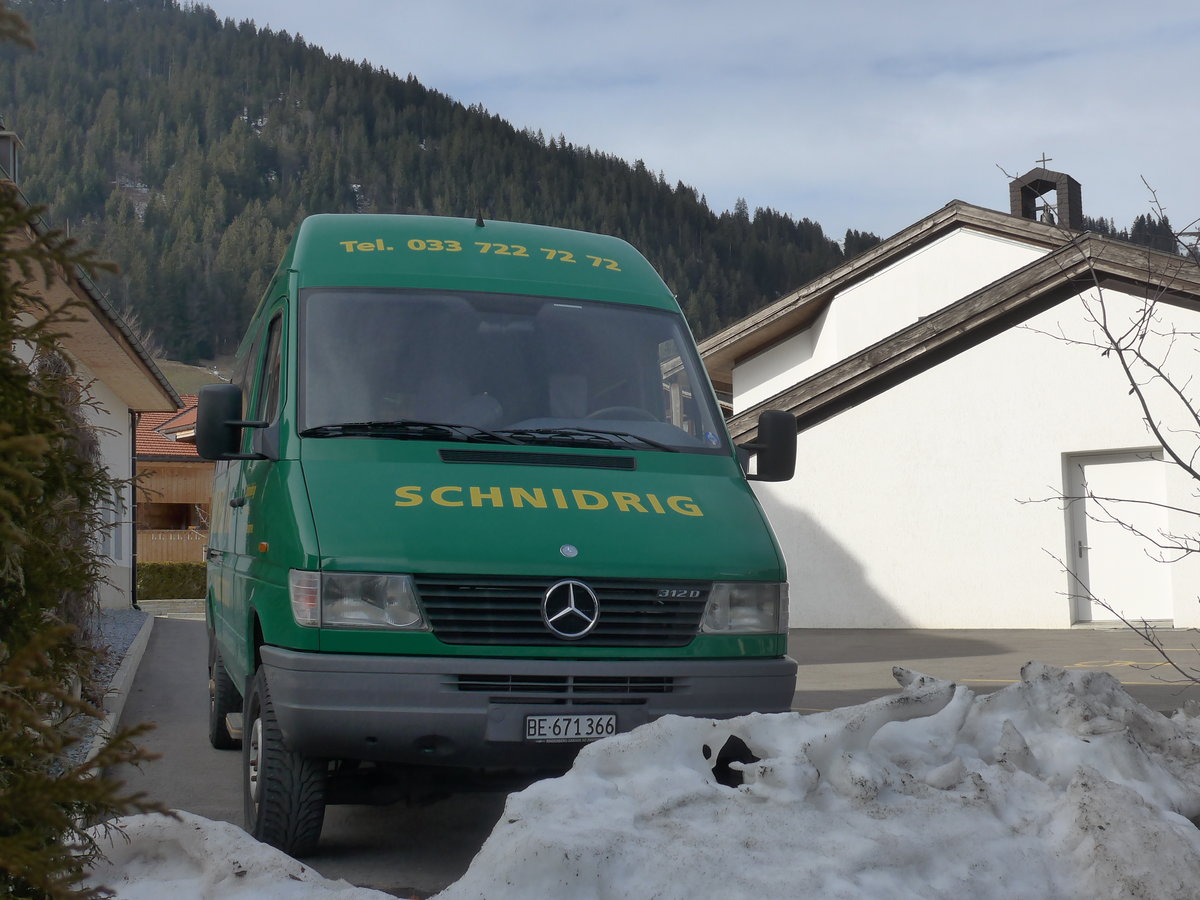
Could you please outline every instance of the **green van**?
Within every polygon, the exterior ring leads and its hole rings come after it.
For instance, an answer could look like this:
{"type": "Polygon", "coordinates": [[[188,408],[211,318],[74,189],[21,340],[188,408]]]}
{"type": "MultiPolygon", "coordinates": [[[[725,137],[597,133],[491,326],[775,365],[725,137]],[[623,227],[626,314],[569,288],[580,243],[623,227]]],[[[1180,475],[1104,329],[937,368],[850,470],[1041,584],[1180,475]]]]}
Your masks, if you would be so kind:
{"type": "Polygon", "coordinates": [[[394,797],[438,771],[564,769],[584,742],[634,728],[664,714],[722,717],[790,709],[797,666],[786,654],[787,588],[783,558],[746,478],[787,480],[795,466],[795,419],[783,412],[764,413],[755,444],[734,448],[678,304],[649,263],[627,243],[611,237],[526,224],[400,215],[318,215],[301,223],[242,342],[232,383],[204,387],[199,402],[196,443],[203,458],[216,460],[207,588],[211,743],[222,749],[242,744],[247,830],[296,856],[315,849],[327,804],[394,797]]]}

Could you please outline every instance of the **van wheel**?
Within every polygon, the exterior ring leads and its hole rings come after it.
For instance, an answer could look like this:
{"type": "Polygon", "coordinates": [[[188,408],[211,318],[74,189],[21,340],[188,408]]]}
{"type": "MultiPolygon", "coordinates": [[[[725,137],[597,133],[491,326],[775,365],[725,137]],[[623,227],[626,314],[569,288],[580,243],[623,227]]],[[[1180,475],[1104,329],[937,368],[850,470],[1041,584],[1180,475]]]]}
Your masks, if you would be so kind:
{"type": "Polygon", "coordinates": [[[246,829],[252,836],[293,856],[304,856],[315,851],[322,827],[326,801],[327,763],[290,751],[285,747],[273,707],[264,670],[260,668],[255,675],[246,698],[244,720],[243,757],[244,804],[246,829]]]}
{"type": "Polygon", "coordinates": [[[241,712],[242,700],[224,665],[220,652],[216,649],[214,640],[210,635],[210,651],[208,688],[209,696],[209,737],[211,746],[222,751],[241,747],[241,741],[232,737],[229,733],[226,723],[226,716],[231,713],[241,712]]]}

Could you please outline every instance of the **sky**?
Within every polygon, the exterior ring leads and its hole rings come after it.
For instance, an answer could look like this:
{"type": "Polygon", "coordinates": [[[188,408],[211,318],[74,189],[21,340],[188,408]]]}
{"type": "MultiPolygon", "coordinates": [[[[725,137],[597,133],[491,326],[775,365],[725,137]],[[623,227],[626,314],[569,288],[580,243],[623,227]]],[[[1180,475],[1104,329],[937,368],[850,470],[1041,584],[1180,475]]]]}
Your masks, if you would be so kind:
{"type": "MultiPolygon", "coordinates": [[[[503,815],[464,875],[437,896],[438,900],[575,900],[816,897],[843,900],[1063,900],[1194,899],[1200,876],[1200,830],[1189,820],[1200,814],[1200,720],[1178,713],[1170,719],[1133,701],[1107,672],[1059,669],[1030,662],[1021,668],[1021,681],[983,697],[964,687],[897,668],[898,692],[863,704],[814,714],[758,714],[724,721],[671,716],[585,747],[566,776],[541,781],[508,798],[503,815]],[[746,750],[718,776],[713,765],[733,738],[746,750]]],[[[235,826],[184,813],[176,822],[158,814],[122,820],[128,838],[105,841],[109,860],[92,871],[88,885],[113,887],[121,900],[385,900],[389,895],[324,878],[312,868],[256,841],[235,826]]]]}
{"type": "Polygon", "coordinates": [[[1008,211],[1008,181],[1040,164],[1081,182],[1085,215],[1114,219],[1119,228],[1152,211],[1153,191],[1177,230],[1200,214],[1200,115],[1193,92],[1200,45],[1200,5],[1191,0],[1002,0],[986,4],[947,0],[816,2],[812,0],[603,0],[591,4],[534,1],[401,3],[385,0],[206,0],[218,16],[296,34],[336,55],[376,65],[527,128],[635,162],[695,188],[718,213],[739,200],[817,222],[838,240],[849,227],[887,237],[955,199],[1008,211]]]}

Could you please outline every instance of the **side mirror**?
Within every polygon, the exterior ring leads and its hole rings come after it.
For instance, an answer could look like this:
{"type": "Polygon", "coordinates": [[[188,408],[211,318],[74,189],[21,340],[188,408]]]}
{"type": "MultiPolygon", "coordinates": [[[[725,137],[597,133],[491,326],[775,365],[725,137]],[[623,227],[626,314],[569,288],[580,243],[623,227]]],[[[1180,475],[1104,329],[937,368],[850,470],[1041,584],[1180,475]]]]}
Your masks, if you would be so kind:
{"type": "Polygon", "coordinates": [[[268,422],[246,421],[242,419],[243,398],[240,387],[229,382],[202,386],[198,396],[196,427],[196,445],[198,454],[204,459],[215,460],[248,459],[265,459],[265,455],[256,453],[241,454],[242,428],[247,427],[260,428],[268,426],[268,422]]]}
{"type": "Polygon", "coordinates": [[[745,459],[751,454],[757,454],[757,474],[747,474],[749,480],[777,482],[790,480],[795,473],[797,422],[794,415],[780,410],[771,410],[761,413],[758,424],[758,437],[756,441],[740,445],[738,449],[745,459]]]}

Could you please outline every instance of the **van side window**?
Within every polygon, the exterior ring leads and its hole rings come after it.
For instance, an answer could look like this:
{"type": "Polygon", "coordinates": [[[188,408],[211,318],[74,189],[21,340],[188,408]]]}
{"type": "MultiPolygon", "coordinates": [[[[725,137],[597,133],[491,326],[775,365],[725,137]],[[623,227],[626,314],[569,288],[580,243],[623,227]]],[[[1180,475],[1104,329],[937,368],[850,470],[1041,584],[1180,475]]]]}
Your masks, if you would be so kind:
{"type": "Polygon", "coordinates": [[[256,338],[252,345],[239,354],[232,373],[231,382],[239,386],[242,390],[244,399],[251,386],[253,365],[256,360],[259,342],[256,338]]]}
{"type": "Polygon", "coordinates": [[[282,371],[281,340],[282,334],[282,315],[276,315],[269,324],[266,339],[266,348],[263,359],[263,369],[254,406],[256,416],[267,421],[274,422],[279,411],[282,371]]]}

